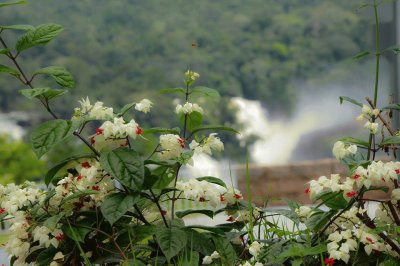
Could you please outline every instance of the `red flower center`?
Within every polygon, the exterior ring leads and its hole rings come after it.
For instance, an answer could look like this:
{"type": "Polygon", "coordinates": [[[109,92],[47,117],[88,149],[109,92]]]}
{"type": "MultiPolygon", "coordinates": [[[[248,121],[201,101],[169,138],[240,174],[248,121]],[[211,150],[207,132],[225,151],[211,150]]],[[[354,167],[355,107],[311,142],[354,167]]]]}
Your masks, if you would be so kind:
{"type": "Polygon", "coordinates": [[[224,195],[220,195],[220,201],[223,202],[225,201],[225,196],[224,195]]]}
{"type": "Polygon", "coordinates": [[[93,187],[92,185],[92,189],[96,191],[100,191],[100,187],[98,185],[94,185],[93,187]]]}
{"type": "Polygon", "coordinates": [[[305,194],[310,194],[311,193],[311,189],[310,188],[306,188],[304,191],[305,194]]]}
{"type": "Polygon", "coordinates": [[[103,129],[99,128],[96,129],[96,134],[98,135],[102,135],[103,133],[103,129]]]}
{"type": "Polygon", "coordinates": [[[57,241],[61,241],[64,240],[64,234],[61,233],[56,236],[55,237],[57,241]]]}
{"type": "Polygon", "coordinates": [[[371,237],[366,237],[366,240],[372,244],[374,243],[373,239],[369,238],[371,237]]]}
{"type": "Polygon", "coordinates": [[[76,177],[77,181],[78,181],[84,178],[83,177],[82,175],[79,175],[76,177]]]}
{"type": "Polygon", "coordinates": [[[353,179],[357,179],[356,180],[360,178],[361,176],[357,174],[355,174],[354,176],[353,174],[353,179]]]}
{"type": "Polygon", "coordinates": [[[92,166],[88,163],[90,162],[85,162],[80,165],[84,168],[89,168],[92,166]]]}
{"type": "Polygon", "coordinates": [[[329,265],[330,266],[334,265],[335,262],[333,258],[325,258],[324,263],[325,265],[329,265]]]}
{"type": "Polygon", "coordinates": [[[346,197],[351,198],[351,197],[355,197],[357,194],[357,192],[353,191],[352,192],[348,192],[346,193],[346,197]]]}
{"type": "Polygon", "coordinates": [[[180,138],[179,137],[178,142],[183,149],[185,146],[185,139],[184,138],[180,138]]]}
{"type": "Polygon", "coordinates": [[[395,173],[398,174],[400,173],[400,170],[399,169],[395,169],[395,173]]]}
{"type": "Polygon", "coordinates": [[[0,215],[5,213],[6,211],[6,209],[4,208],[0,208],[0,215]]]}
{"type": "Polygon", "coordinates": [[[136,134],[139,135],[143,134],[143,132],[142,128],[138,126],[136,130],[136,134]]]}

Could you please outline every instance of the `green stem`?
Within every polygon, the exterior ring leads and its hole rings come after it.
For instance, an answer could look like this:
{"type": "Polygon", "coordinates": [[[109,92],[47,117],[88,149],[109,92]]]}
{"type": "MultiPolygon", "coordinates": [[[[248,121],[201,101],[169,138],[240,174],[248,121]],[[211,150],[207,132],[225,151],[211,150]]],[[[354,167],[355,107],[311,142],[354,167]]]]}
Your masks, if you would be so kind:
{"type": "MultiPolygon", "coordinates": [[[[375,22],[376,48],[376,54],[375,52],[376,58],[375,78],[374,95],[373,103],[376,108],[377,102],[378,92],[379,78],[380,58],[381,54],[380,49],[380,43],[379,24],[378,11],[377,9],[378,5],[376,0],[374,0],[374,4],[373,6],[374,10],[375,22]]],[[[371,157],[371,151],[373,139],[373,135],[374,134],[370,133],[369,140],[369,147],[367,155],[367,159],[368,161],[371,157]]],[[[372,117],[372,122],[374,122],[376,117],[372,117]]]]}

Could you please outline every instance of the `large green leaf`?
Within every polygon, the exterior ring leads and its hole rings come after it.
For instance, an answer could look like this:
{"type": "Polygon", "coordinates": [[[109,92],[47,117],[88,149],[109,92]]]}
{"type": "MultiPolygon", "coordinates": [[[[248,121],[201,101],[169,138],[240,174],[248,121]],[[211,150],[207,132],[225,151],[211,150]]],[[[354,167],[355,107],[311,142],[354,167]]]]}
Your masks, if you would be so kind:
{"type": "Polygon", "coordinates": [[[44,97],[48,102],[49,100],[62,95],[68,92],[67,90],[61,89],[41,88],[35,88],[33,89],[23,89],[18,91],[21,93],[21,94],[29,99],[44,97]]]}
{"type": "Polygon", "coordinates": [[[123,108],[121,108],[121,109],[117,114],[118,117],[121,117],[122,116],[133,107],[136,105],[136,102],[132,102],[134,103],[130,103],[123,106],[123,108]]]}
{"type": "Polygon", "coordinates": [[[51,66],[49,67],[43,68],[39,70],[34,73],[34,76],[41,74],[44,74],[49,75],[60,85],[64,87],[71,88],[75,87],[75,82],[73,77],[67,69],[63,67],[55,66],[51,66]]]}
{"type": "Polygon", "coordinates": [[[112,225],[122,217],[134,204],[138,202],[139,198],[139,195],[125,195],[121,193],[116,193],[108,196],[102,204],[100,209],[103,215],[108,222],[112,225]]]}
{"type": "Polygon", "coordinates": [[[14,5],[28,4],[28,2],[24,0],[20,1],[16,1],[10,2],[0,3],[0,8],[2,7],[14,5]]]}
{"type": "Polygon", "coordinates": [[[33,30],[29,31],[20,38],[18,40],[16,46],[17,51],[20,52],[29,48],[39,45],[44,45],[51,41],[53,39],[60,33],[63,31],[63,27],[61,25],[55,24],[42,24],[44,25],[40,25],[33,30]]]}
{"type": "Polygon", "coordinates": [[[155,233],[157,241],[163,253],[169,261],[173,257],[179,253],[186,245],[187,241],[187,236],[185,232],[181,229],[174,227],[168,227],[170,228],[163,227],[159,227],[155,233]]]}
{"type": "Polygon", "coordinates": [[[47,121],[34,130],[31,136],[31,141],[33,149],[36,154],[39,158],[49,151],[52,147],[69,136],[73,133],[74,129],[73,125],[71,121],[61,120],[60,118],[55,120],[47,121]]]}
{"type": "Polygon", "coordinates": [[[123,147],[111,151],[106,153],[102,153],[100,157],[100,163],[103,168],[120,182],[129,188],[136,190],[140,189],[144,181],[144,167],[143,162],[137,152],[133,150],[128,148],[123,147]]]}
{"type": "Polygon", "coordinates": [[[17,78],[21,77],[20,76],[20,74],[17,70],[4,65],[0,64],[0,73],[4,73],[9,74],[17,78]]]}
{"type": "Polygon", "coordinates": [[[151,174],[156,180],[153,184],[152,188],[159,189],[163,189],[167,187],[173,181],[176,176],[176,167],[174,166],[159,166],[157,167],[151,171],[151,174]]]}
{"type": "MultiPolygon", "coordinates": [[[[190,249],[185,249],[183,253],[182,254],[182,260],[181,265],[190,266],[198,266],[199,264],[199,253],[195,251],[191,251],[190,249]]],[[[179,259],[178,261],[180,261],[179,259]]]]}

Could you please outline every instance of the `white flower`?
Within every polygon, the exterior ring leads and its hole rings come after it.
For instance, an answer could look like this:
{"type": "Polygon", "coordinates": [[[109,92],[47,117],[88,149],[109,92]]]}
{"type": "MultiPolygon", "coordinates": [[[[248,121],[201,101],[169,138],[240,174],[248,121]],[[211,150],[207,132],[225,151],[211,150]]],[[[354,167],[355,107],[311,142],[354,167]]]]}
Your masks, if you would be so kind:
{"type": "Polygon", "coordinates": [[[211,256],[205,256],[203,259],[202,264],[208,265],[212,263],[213,262],[213,258],[212,260],[211,256]]]}
{"type": "Polygon", "coordinates": [[[249,253],[255,257],[257,257],[261,250],[262,246],[259,242],[255,241],[253,241],[250,246],[249,249],[249,253]]]}
{"type": "Polygon", "coordinates": [[[184,139],[183,139],[178,135],[170,134],[160,135],[160,146],[164,150],[160,152],[160,159],[165,160],[175,158],[180,156],[184,149],[185,143],[184,139]]]}
{"type": "Polygon", "coordinates": [[[111,118],[114,116],[113,112],[113,108],[103,106],[103,102],[96,102],[94,106],[92,108],[89,113],[89,118],[92,119],[106,120],[111,118]]]}
{"type": "Polygon", "coordinates": [[[153,104],[150,100],[146,99],[142,99],[139,103],[136,103],[135,108],[137,110],[141,112],[146,113],[150,112],[150,110],[153,104]]]}
{"type": "Polygon", "coordinates": [[[299,217],[301,221],[305,221],[312,213],[312,209],[310,207],[306,206],[300,206],[300,207],[295,209],[295,212],[299,217]]]}
{"type": "Polygon", "coordinates": [[[372,134],[376,134],[378,131],[378,125],[379,127],[378,123],[372,123],[369,121],[368,121],[364,124],[364,128],[369,129],[372,134]]]}
{"type": "Polygon", "coordinates": [[[85,100],[83,97],[81,101],[78,102],[81,104],[81,111],[84,113],[88,113],[92,108],[92,106],[88,97],[87,96],[85,100]]]}
{"type": "Polygon", "coordinates": [[[400,188],[397,188],[392,190],[391,198],[393,202],[399,201],[400,199],[400,188]]]}
{"type": "Polygon", "coordinates": [[[203,110],[198,104],[194,103],[186,102],[183,106],[180,104],[177,105],[175,111],[178,114],[189,114],[195,111],[201,113],[202,115],[204,111],[203,110]]]}
{"type": "Polygon", "coordinates": [[[197,73],[191,70],[187,70],[189,71],[185,72],[185,75],[188,80],[190,80],[194,81],[200,77],[201,76],[197,73]]]}
{"type": "Polygon", "coordinates": [[[219,259],[220,258],[220,254],[216,251],[215,251],[211,254],[211,258],[214,260],[215,259],[219,259]]]}
{"type": "Polygon", "coordinates": [[[335,157],[339,160],[350,154],[355,154],[357,151],[357,146],[355,145],[347,145],[343,142],[342,141],[338,141],[334,144],[332,152],[335,157]]]}

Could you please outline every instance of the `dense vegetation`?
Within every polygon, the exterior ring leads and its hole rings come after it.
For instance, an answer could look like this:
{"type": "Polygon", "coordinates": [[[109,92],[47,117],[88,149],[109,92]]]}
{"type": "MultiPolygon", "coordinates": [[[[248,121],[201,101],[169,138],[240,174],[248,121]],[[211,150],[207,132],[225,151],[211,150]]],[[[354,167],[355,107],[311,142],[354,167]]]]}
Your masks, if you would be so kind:
{"type": "MultiPolygon", "coordinates": [[[[209,112],[208,123],[213,124],[223,121],[229,126],[234,124],[234,115],[228,104],[230,96],[239,96],[260,100],[272,112],[290,114],[294,111],[296,97],[299,93],[296,81],[320,74],[336,63],[346,59],[367,47],[371,35],[365,32],[365,21],[356,13],[357,1],[299,0],[272,1],[261,0],[220,2],[211,0],[188,2],[183,0],[171,1],[138,1],[128,0],[114,1],[98,0],[66,1],[36,0],[11,12],[6,9],[0,11],[0,25],[19,24],[38,24],[53,22],[65,25],[66,29],[55,42],[44,49],[40,47],[31,50],[18,58],[24,65],[25,71],[30,73],[47,62],[54,65],[64,65],[76,77],[78,92],[71,91],[72,96],[58,101],[53,108],[66,119],[72,115],[66,106],[75,106],[82,95],[88,95],[93,99],[102,99],[106,104],[121,107],[128,102],[147,97],[157,102],[157,109],[151,117],[138,117],[142,121],[147,121],[148,126],[177,124],[176,118],[166,117],[165,110],[173,108],[170,100],[165,100],[168,96],[158,93],[160,88],[174,86],[181,77],[181,71],[189,67],[203,74],[198,84],[205,84],[220,91],[222,98],[220,102],[212,101],[207,103],[209,112]]],[[[13,77],[0,79],[0,108],[4,111],[12,111],[16,105],[23,106],[41,121],[47,116],[22,99],[14,82],[9,81],[13,77]]],[[[232,157],[243,155],[237,148],[235,136],[224,135],[227,152],[232,157]]],[[[3,33],[10,39],[14,38],[12,31],[3,33]]]]}

